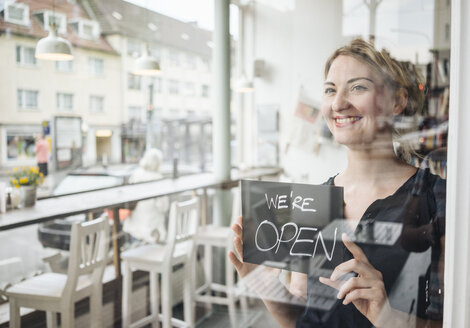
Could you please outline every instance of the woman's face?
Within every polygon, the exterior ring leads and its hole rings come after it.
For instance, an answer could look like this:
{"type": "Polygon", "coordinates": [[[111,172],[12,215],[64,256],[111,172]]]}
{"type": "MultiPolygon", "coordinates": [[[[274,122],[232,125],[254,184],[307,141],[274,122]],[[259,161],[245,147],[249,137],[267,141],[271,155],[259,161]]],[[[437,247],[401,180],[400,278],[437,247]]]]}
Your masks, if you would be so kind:
{"type": "Polygon", "coordinates": [[[388,122],[392,116],[394,105],[392,90],[385,85],[383,77],[369,66],[352,57],[343,55],[338,57],[333,61],[324,84],[324,92],[322,104],[322,112],[329,128],[338,143],[350,146],[373,143],[380,134],[391,133],[388,122]]]}

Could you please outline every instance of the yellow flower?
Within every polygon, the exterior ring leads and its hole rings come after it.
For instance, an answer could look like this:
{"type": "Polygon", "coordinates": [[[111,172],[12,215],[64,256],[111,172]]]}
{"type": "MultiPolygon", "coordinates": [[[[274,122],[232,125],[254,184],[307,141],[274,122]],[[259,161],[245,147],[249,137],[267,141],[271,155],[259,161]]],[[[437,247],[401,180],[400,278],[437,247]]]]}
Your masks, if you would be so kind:
{"type": "Polygon", "coordinates": [[[40,172],[39,175],[42,179],[44,176],[42,172],[40,172]]]}
{"type": "Polygon", "coordinates": [[[17,179],[13,179],[12,183],[15,185],[19,184],[18,183],[17,179]]]}
{"type": "Polygon", "coordinates": [[[13,172],[17,172],[18,171],[18,167],[14,167],[13,170],[13,172]]]}
{"type": "Polygon", "coordinates": [[[18,184],[16,184],[15,187],[18,188],[21,186],[18,184]]]}
{"type": "Polygon", "coordinates": [[[29,179],[26,177],[22,177],[24,178],[20,178],[19,182],[23,185],[28,183],[29,179]]]}

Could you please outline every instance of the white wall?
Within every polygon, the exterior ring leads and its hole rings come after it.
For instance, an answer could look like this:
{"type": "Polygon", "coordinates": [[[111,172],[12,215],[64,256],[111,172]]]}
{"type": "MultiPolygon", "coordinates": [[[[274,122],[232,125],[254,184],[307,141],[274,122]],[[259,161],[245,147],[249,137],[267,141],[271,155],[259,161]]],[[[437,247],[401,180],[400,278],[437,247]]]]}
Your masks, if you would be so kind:
{"type": "MultiPolygon", "coordinates": [[[[251,126],[251,134],[246,136],[245,149],[246,165],[256,165],[256,127],[255,110],[257,105],[278,104],[280,109],[280,140],[281,162],[290,178],[296,181],[322,182],[329,176],[337,173],[345,164],[345,156],[344,149],[329,142],[322,145],[317,154],[312,147],[303,145],[303,143],[291,144],[286,153],[286,146],[293,135],[303,129],[307,138],[313,137],[309,128],[315,129],[294,116],[294,111],[298,98],[300,86],[303,86],[306,96],[320,103],[322,92],[324,62],[330,53],[345,41],[341,36],[342,26],[342,0],[323,1],[319,0],[298,0],[293,11],[282,12],[260,4],[253,5],[246,15],[247,52],[245,70],[250,73],[254,59],[263,59],[266,63],[267,74],[262,78],[255,78],[255,92],[251,97],[251,107],[245,104],[246,118],[244,124],[247,130],[251,126]]],[[[305,140],[308,145],[312,140],[305,140]]]]}

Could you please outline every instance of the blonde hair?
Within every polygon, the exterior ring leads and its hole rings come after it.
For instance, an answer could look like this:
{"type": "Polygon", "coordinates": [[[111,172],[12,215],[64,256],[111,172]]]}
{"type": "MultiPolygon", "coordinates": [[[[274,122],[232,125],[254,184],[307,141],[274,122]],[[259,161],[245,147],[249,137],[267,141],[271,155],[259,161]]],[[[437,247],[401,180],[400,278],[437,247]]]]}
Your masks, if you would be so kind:
{"type": "MultiPolygon", "coordinates": [[[[383,77],[386,85],[396,92],[403,88],[407,91],[408,98],[406,106],[402,112],[394,118],[394,122],[398,121],[403,117],[411,117],[422,114],[425,100],[425,81],[423,77],[411,62],[403,61],[399,61],[393,58],[387,50],[383,49],[380,51],[376,50],[372,44],[360,38],[351,41],[349,44],[337,49],[328,59],[325,65],[324,73],[326,78],[333,62],[338,56],[350,56],[369,66],[383,77]]],[[[400,144],[395,149],[397,156],[410,163],[411,156],[418,156],[410,143],[404,143],[399,140],[403,131],[392,124],[394,141],[400,144]]]]}
{"type": "Polygon", "coordinates": [[[388,51],[384,49],[380,51],[376,50],[372,44],[362,39],[358,38],[353,40],[349,44],[338,49],[329,57],[325,65],[325,79],[333,62],[338,57],[342,55],[352,57],[368,65],[384,77],[385,83],[395,91],[397,91],[401,88],[407,89],[408,97],[408,103],[401,115],[408,116],[412,116],[416,114],[421,114],[423,108],[425,97],[424,87],[425,83],[424,79],[412,63],[404,61],[399,61],[391,57],[388,51]]]}

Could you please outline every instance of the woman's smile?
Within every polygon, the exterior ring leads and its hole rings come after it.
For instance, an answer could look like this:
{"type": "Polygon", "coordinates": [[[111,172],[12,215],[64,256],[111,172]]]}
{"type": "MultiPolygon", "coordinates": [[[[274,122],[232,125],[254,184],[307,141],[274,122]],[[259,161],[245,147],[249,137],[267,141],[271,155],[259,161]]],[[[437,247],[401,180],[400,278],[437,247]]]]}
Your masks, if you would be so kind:
{"type": "Polygon", "coordinates": [[[355,124],[357,122],[362,119],[362,116],[334,116],[335,126],[340,128],[355,124]]]}

